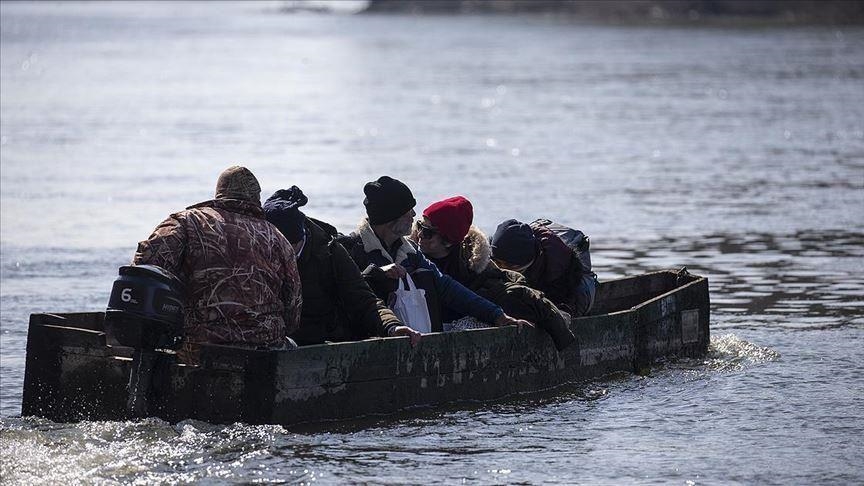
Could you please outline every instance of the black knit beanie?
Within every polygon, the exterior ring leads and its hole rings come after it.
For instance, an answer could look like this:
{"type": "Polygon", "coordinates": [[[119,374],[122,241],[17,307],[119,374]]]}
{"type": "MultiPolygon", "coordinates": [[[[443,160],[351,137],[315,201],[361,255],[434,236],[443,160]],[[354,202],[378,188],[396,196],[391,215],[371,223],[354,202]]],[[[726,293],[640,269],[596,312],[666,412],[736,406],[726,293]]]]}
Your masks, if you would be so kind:
{"type": "Polygon", "coordinates": [[[365,198],[363,202],[371,225],[383,224],[395,220],[416,206],[416,202],[409,188],[399,180],[387,176],[383,176],[374,181],[368,182],[364,187],[365,198]]]}
{"type": "Polygon", "coordinates": [[[535,258],[537,251],[537,241],[530,226],[514,219],[510,219],[501,223],[491,239],[492,257],[515,265],[525,265],[531,262],[535,258]]]}
{"type": "Polygon", "coordinates": [[[307,203],[308,199],[297,186],[293,186],[289,189],[281,189],[277,191],[269,198],[265,202],[262,207],[266,218],[269,222],[276,226],[289,242],[296,243],[303,239],[304,229],[305,215],[298,209],[307,203]]]}

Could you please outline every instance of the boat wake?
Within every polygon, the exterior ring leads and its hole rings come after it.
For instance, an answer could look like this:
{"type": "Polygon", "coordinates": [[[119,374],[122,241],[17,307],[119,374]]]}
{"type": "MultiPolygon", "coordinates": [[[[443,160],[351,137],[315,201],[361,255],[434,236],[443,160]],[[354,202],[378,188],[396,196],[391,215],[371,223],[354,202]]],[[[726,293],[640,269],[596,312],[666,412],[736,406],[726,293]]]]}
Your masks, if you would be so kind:
{"type": "Polygon", "coordinates": [[[775,361],[781,357],[780,353],[772,349],[749,342],[733,334],[727,334],[716,337],[712,337],[708,353],[704,360],[709,370],[717,372],[738,371],[752,365],[775,361]]]}
{"type": "Polygon", "coordinates": [[[0,422],[0,476],[14,484],[32,484],[37,482],[62,483],[100,482],[104,480],[124,482],[132,480],[145,483],[188,482],[209,478],[229,480],[236,479],[254,480],[262,474],[287,473],[288,477],[304,477],[294,472],[274,468],[261,456],[275,445],[292,445],[291,434],[278,425],[251,426],[246,424],[214,425],[190,419],[173,425],[155,417],[136,421],[88,421],[72,424],[57,423],[35,417],[19,418],[3,417],[0,422]]]}

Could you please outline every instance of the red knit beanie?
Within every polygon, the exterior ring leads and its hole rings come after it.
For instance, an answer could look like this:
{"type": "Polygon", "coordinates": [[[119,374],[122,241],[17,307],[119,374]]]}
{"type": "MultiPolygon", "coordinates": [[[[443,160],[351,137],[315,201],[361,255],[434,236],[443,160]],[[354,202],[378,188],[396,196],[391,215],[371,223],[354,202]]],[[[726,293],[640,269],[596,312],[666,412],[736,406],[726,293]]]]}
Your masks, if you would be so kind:
{"type": "Polygon", "coordinates": [[[422,214],[436,227],[441,235],[451,244],[460,244],[467,234],[473,220],[473,208],[470,202],[465,198],[461,196],[457,196],[439,201],[432,204],[424,210],[422,214]]]}

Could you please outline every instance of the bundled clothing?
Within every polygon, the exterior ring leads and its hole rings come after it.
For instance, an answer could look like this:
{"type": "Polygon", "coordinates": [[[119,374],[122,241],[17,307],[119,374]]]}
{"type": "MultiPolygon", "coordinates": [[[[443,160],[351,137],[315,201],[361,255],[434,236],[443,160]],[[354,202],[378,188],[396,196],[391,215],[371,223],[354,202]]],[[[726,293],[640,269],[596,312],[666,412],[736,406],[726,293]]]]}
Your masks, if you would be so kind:
{"type": "Polygon", "coordinates": [[[378,336],[383,337],[389,336],[393,329],[402,324],[389,308],[370,289],[356,265],[343,246],[334,239],[337,234],[336,229],[325,223],[306,217],[306,241],[298,261],[303,291],[303,308],[299,330],[290,336],[300,345],[317,344],[327,341],[349,341],[378,336]]]}
{"type": "Polygon", "coordinates": [[[299,187],[295,185],[290,188],[278,190],[266,200],[262,206],[267,220],[278,228],[290,243],[295,244],[303,240],[305,236],[306,215],[298,209],[307,203],[308,199],[299,187]]]}
{"type": "Polygon", "coordinates": [[[430,258],[443,272],[449,275],[477,294],[501,306],[508,315],[533,322],[550,334],[557,349],[563,350],[575,341],[575,337],[569,327],[569,317],[562,314],[552,301],[544,297],[543,293],[528,286],[526,281],[519,273],[501,269],[491,262],[491,248],[487,236],[480,230],[472,225],[467,231],[460,244],[454,245],[448,255],[440,259],[430,258]]]}
{"type": "Polygon", "coordinates": [[[329,340],[334,342],[357,340],[375,336],[387,337],[401,323],[387,306],[371,291],[348,253],[334,238],[338,233],[334,226],[308,217],[298,209],[309,201],[298,186],[277,190],[263,205],[266,217],[293,244],[301,245],[297,261],[302,285],[303,304],[300,327],[291,337],[298,345],[319,344],[329,340]]]}
{"type": "Polygon", "coordinates": [[[293,248],[280,232],[264,218],[259,198],[260,189],[253,175],[246,168],[232,167],[220,176],[215,199],[203,202],[171,215],[157,227],[148,239],[139,243],[132,264],[150,264],[162,267],[180,278],[187,290],[184,327],[185,335],[180,359],[194,363],[199,343],[208,343],[270,348],[279,348],[285,345],[287,336],[299,327],[302,300],[299,276],[293,248]]]}
{"type": "Polygon", "coordinates": [[[585,315],[590,309],[593,303],[593,292],[589,293],[586,287],[597,285],[595,275],[584,268],[577,254],[552,231],[544,226],[532,225],[532,230],[538,242],[540,250],[534,261],[523,273],[529,286],[542,291],[561,309],[575,317],[585,315]]]}
{"type": "Polygon", "coordinates": [[[426,298],[432,325],[432,332],[441,332],[443,320],[453,320],[462,316],[469,315],[488,323],[494,323],[504,312],[500,307],[473,292],[448,275],[441,272],[434,263],[427,259],[415,243],[404,237],[399,238],[390,248],[385,248],[384,244],[375,234],[370,225],[368,219],[364,219],[356,231],[350,235],[341,237],[337,240],[343,244],[357,265],[362,270],[362,274],[378,297],[387,300],[401,280],[389,279],[380,268],[396,262],[407,270],[418,287],[426,290],[426,298]]]}
{"type": "Polygon", "coordinates": [[[495,259],[526,267],[520,271],[527,281],[529,286],[541,291],[560,309],[575,317],[587,314],[593,303],[594,293],[598,284],[595,275],[583,265],[577,253],[569,246],[551,229],[543,224],[546,220],[538,220],[530,225],[511,219],[500,224],[491,240],[492,254],[495,259]]]}

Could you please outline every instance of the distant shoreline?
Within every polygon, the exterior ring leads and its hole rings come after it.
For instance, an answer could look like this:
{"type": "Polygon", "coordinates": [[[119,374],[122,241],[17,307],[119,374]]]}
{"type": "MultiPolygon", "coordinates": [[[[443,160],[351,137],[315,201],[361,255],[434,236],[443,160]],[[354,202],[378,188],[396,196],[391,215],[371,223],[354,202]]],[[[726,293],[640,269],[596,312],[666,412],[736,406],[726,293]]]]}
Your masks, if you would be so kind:
{"type": "Polygon", "coordinates": [[[864,1],[854,0],[606,0],[370,0],[369,5],[360,13],[391,13],[425,15],[496,14],[502,15],[527,14],[551,16],[589,23],[661,25],[695,24],[730,25],[864,25],[864,1]]]}

